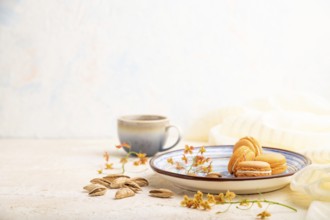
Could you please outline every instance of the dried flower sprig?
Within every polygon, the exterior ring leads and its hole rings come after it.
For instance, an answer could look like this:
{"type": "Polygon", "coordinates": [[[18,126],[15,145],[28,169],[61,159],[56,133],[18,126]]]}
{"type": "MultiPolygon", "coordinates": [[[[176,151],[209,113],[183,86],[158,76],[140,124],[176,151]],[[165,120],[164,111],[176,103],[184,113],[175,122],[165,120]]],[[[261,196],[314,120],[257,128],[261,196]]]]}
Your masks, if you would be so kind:
{"type": "Polygon", "coordinates": [[[234,192],[228,191],[225,194],[221,193],[217,195],[207,194],[204,200],[204,195],[201,191],[197,191],[193,198],[189,198],[186,194],[181,202],[181,206],[194,209],[209,210],[215,205],[222,204],[229,204],[226,209],[222,211],[218,211],[217,214],[219,214],[228,211],[230,207],[234,204],[238,204],[237,208],[244,209],[242,210],[251,208],[255,204],[257,204],[259,208],[262,208],[262,203],[267,203],[268,205],[264,211],[258,214],[257,217],[263,219],[264,219],[272,215],[267,211],[269,205],[279,205],[297,212],[297,209],[291,206],[281,203],[264,199],[254,200],[250,200],[245,198],[238,200],[233,201],[236,197],[236,194],[234,192]],[[240,208],[243,207],[248,206],[248,208],[240,208]]]}
{"type": "Polygon", "coordinates": [[[110,156],[108,152],[104,152],[103,156],[105,160],[106,164],[105,162],[105,169],[113,169],[113,163],[109,163],[110,156]]]}
{"type": "MultiPolygon", "coordinates": [[[[124,148],[128,149],[128,151],[124,157],[120,159],[121,166],[122,170],[122,173],[125,173],[125,166],[127,162],[128,164],[129,157],[132,155],[136,156],[139,159],[135,161],[134,160],[133,165],[137,166],[141,165],[145,165],[147,163],[148,159],[146,155],[147,154],[135,152],[130,150],[131,148],[129,144],[124,143],[122,144],[114,146],[118,149],[124,148]]],[[[100,175],[101,174],[103,173],[103,169],[108,169],[106,170],[114,169],[113,165],[115,164],[109,162],[110,160],[110,155],[108,152],[104,152],[103,157],[105,161],[105,163],[104,167],[103,167],[97,171],[100,175]]]]}
{"type": "Polygon", "coordinates": [[[108,152],[104,152],[103,155],[103,157],[105,161],[104,167],[101,167],[98,171],[97,169],[98,174],[102,174],[103,173],[103,169],[109,169],[107,170],[113,169],[113,163],[111,163],[109,162],[110,158],[110,154],[108,152]]]}
{"type": "Polygon", "coordinates": [[[269,212],[265,211],[262,212],[257,215],[257,218],[264,219],[271,216],[271,214],[269,212]]]}
{"type": "Polygon", "coordinates": [[[125,166],[128,161],[128,158],[132,155],[136,156],[139,159],[133,162],[133,163],[135,166],[144,165],[147,163],[148,159],[146,154],[144,153],[138,152],[140,153],[131,150],[131,146],[129,144],[125,143],[121,144],[116,146],[117,149],[126,148],[128,151],[125,156],[126,157],[121,158],[120,162],[122,165],[122,173],[125,173],[125,166]]]}
{"type": "Polygon", "coordinates": [[[173,158],[169,158],[168,157],[167,162],[172,165],[178,170],[185,170],[186,174],[191,175],[195,175],[199,173],[203,173],[207,174],[213,171],[212,162],[210,158],[209,157],[205,157],[204,154],[206,150],[204,146],[201,147],[195,155],[193,155],[193,151],[195,150],[195,147],[187,145],[185,145],[185,146],[182,157],[181,156],[181,161],[176,161],[175,162],[173,158]]]}

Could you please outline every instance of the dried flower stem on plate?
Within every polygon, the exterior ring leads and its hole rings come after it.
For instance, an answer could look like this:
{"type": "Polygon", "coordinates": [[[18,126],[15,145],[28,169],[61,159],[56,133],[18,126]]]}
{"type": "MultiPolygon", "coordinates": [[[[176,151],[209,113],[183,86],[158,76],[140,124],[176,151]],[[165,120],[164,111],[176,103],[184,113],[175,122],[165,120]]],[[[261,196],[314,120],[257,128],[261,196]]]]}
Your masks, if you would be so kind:
{"type": "Polygon", "coordinates": [[[192,146],[186,145],[184,149],[183,154],[181,158],[181,161],[174,161],[173,158],[169,158],[168,157],[167,162],[172,165],[178,170],[183,170],[185,169],[186,174],[189,175],[195,176],[199,173],[207,174],[211,173],[213,169],[212,164],[212,162],[210,158],[204,156],[204,153],[207,151],[203,145],[196,154],[197,155],[193,155],[193,152],[195,148],[192,146]]]}

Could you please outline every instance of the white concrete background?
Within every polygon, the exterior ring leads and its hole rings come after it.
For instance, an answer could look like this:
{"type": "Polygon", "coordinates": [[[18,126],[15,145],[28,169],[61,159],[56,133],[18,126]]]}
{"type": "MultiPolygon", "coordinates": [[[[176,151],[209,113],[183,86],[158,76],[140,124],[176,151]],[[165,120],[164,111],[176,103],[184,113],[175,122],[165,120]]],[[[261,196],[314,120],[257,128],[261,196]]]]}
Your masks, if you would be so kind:
{"type": "Polygon", "coordinates": [[[174,123],[180,126],[185,133],[192,124],[195,119],[211,110],[225,106],[244,102],[254,98],[284,91],[300,91],[314,93],[330,99],[330,1],[303,1],[299,0],[285,1],[215,1],[182,1],[172,0],[157,1],[153,0],[107,1],[72,0],[68,1],[0,0],[0,137],[56,138],[89,137],[99,138],[116,137],[116,117],[122,114],[139,113],[154,113],[168,115],[174,123]]]}

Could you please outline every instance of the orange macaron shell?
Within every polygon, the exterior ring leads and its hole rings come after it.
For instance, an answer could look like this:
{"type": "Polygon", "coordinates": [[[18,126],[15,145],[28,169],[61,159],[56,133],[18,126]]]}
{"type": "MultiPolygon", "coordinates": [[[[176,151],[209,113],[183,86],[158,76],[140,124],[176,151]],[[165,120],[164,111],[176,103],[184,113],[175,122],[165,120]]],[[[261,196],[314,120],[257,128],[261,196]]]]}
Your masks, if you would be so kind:
{"type": "Polygon", "coordinates": [[[266,176],[270,176],[272,171],[269,163],[261,161],[245,161],[241,162],[237,165],[236,170],[234,174],[237,177],[253,177],[266,176]]]}
{"type": "Polygon", "coordinates": [[[236,168],[236,167],[240,162],[248,160],[254,160],[255,156],[255,154],[254,152],[250,150],[250,148],[246,146],[243,146],[234,151],[229,161],[228,166],[228,172],[232,174],[235,172],[236,168]]]}
{"type": "Polygon", "coordinates": [[[261,154],[262,154],[262,148],[258,141],[255,138],[247,136],[238,140],[235,144],[233,148],[233,152],[235,151],[242,146],[246,146],[250,148],[255,154],[257,156],[261,154]]]}
{"type": "Polygon", "coordinates": [[[272,168],[272,175],[280,174],[286,171],[287,170],[287,166],[288,165],[285,164],[275,167],[272,168]]]}
{"type": "Polygon", "coordinates": [[[261,161],[269,163],[271,167],[273,175],[282,173],[286,171],[287,167],[286,158],[282,154],[276,153],[267,153],[258,156],[253,160],[257,161],[261,161]]]}

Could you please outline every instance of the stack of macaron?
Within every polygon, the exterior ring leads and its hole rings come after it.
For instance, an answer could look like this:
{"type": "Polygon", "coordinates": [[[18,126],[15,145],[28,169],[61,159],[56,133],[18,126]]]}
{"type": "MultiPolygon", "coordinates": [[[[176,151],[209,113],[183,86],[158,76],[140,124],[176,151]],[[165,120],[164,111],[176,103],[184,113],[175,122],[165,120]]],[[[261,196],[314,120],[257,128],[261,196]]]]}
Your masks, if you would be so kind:
{"type": "Polygon", "coordinates": [[[228,166],[228,172],[238,177],[245,177],[266,176],[278,174],[284,172],[287,168],[286,161],[285,157],[281,154],[277,153],[263,153],[262,147],[256,139],[252,137],[247,136],[240,139],[236,143],[233,148],[233,153],[229,161],[228,166]]]}
{"type": "Polygon", "coordinates": [[[233,149],[233,153],[228,164],[228,172],[232,174],[235,174],[238,164],[243,161],[251,161],[255,159],[256,155],[258,155],[258,156],[262,154],[262,148],[258,141],[255,139],[251,137],[243,137],[234,145],[233,149]]]}

